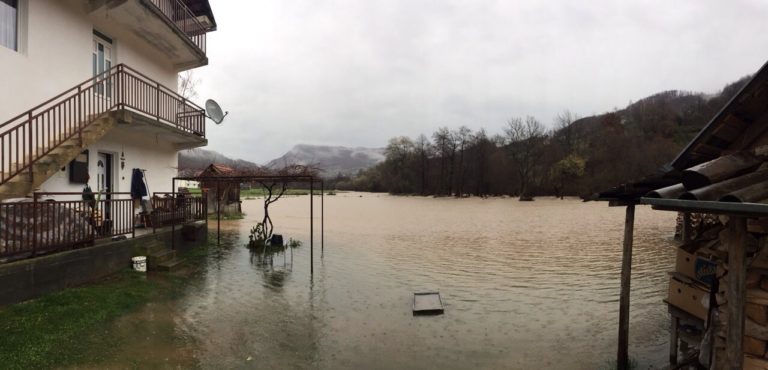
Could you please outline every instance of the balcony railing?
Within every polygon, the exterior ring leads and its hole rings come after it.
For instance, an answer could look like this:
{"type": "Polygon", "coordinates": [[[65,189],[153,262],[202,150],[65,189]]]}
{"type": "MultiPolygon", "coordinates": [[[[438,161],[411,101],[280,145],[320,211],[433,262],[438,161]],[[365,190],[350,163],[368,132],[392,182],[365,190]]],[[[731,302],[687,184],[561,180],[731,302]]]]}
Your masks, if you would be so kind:
{"type": "MultiPolygon", "coordinates": [[[[94,194],[94,200],[82,200],[82,193],[70,192],[49,192],[47,193],[35,193],[32,200],[10,203],[0,203],[0,260],[5,261],[22,259],[92,245],[96,240],[110,238],[121,235],[135,236],[136,222],[139,216],[134,209],[134,202],[130,197],[130,193],[104,193],[94,194]]],[[[206,197],[163,197],[158,195],[167,193],[155,193],[153,200],[154,209],[147,217],[159,223],[153,225],[153,230],[162,226],[183,224],[199,220],[205,220],[207,203],[206,197]]]]}
{"type": "Polygon", "coordinates": [[[151,0],[152,4],[158,8],[163,15],[183,33],[206,55],[206,36],[208,29],[203,25],[186,5],[180,0],[151,0]]]}
{"type": "Polygon", "coordinates": [[[83,130],[106,113],[122,109],[136,112],[187,133],[205,137],[205,114],[203,109],[166,87],[124,64],[120,64],[76,86],[0,125],[0,185],[26,170],[31,170],[33,164],[65,142],[73,138],[82,138],[83,130]]]}

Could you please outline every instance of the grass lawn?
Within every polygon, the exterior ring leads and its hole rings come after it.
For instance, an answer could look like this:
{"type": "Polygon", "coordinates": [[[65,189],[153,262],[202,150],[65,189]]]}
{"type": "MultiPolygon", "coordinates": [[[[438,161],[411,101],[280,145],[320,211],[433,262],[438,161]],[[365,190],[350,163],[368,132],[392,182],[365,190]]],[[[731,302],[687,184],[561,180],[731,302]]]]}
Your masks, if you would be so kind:
{"type": "MultiPolygon", "coordinates": [[[[175,298],[186,278],[166,274],[165,279],[148,279],[145,273],[125,270],[104,280],[54,293],[22,303],[0,308],[0,369],[28,369],[74,367],[84,364],[100,363],[115,356],[121,350],[120,338],[112,332],[112,325],[118,318],[138,310],[149,301],[159,301],[175,298]]],[[[205,244],[194,248],[183,255],[191,266],[200,263],[210,251],[205,244]]]]}
{"type": "Polygon", "coordinates": [[[47,295],[40,298],[0,309],[0,359],[1,368],[24,369],[62,367],[101,359],[119,349],[119,344],[106,330],[107,324],[122,315],[135,309],[161,291],[159,284],[148,281],[143,273],[126,270],[102,282],[47,295]]]}

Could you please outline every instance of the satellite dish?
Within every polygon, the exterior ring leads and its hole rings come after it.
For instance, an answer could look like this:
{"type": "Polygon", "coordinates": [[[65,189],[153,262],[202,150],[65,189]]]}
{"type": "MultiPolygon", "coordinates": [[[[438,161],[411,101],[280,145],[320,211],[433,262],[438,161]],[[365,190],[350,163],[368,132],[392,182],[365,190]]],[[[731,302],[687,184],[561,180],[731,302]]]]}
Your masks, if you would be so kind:
{"type": "Polygon", "coordinates": [[[206,114],[207,112],[207,117],[214,121],[217,124],[221,124],[224,118],[229,112],[223,113],[221,108],[218,103],[211,99],[209,99],[205,102],[206,114]]]}

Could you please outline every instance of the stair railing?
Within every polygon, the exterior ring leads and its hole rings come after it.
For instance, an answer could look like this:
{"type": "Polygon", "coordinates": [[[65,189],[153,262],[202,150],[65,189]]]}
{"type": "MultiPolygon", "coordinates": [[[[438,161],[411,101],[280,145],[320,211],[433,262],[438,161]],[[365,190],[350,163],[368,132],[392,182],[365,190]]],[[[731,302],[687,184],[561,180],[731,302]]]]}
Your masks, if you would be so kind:
{"type": "Polygon", "coordinates": [[[137,71],[123,64],[119,64],[108,70],[87,80],[80,84],[63,92],[39,105],[5,122],[0,125],[0,186],[24,171],[28,171],[30,181],[34,180],[33,165],[39,160],[68,141],[76,137],[81,147],[83,146],[83,130],[106,113],[118,110],[126,110],[141,114],[177,129],[183,133],[205,137],[205,115],[203,109],[166,87],[137,71]]]}

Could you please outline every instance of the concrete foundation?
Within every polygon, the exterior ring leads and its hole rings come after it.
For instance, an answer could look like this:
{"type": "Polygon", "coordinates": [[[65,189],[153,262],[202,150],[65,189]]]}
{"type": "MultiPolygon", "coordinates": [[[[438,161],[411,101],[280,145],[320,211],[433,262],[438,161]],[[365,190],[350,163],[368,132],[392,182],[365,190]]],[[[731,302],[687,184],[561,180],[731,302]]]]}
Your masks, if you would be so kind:
{"type": "Polygon", "coordinates": [[[125,240],[100,242],[93,246],[0,265],[0,306],[17,303],[71,287],[98,280],[125,269],[131,268],[131,257],[141,255],[147,255],[147,251],[159,243],[170,249],[172,237],[174,241],[175,249],[182,253],[207,240],[207,227],[204,221],[177,227],[172,234],[170,226],[153,233],[149,233],[125,240]]]}

